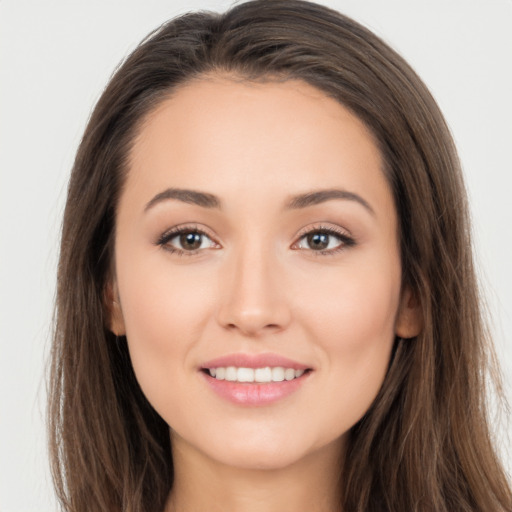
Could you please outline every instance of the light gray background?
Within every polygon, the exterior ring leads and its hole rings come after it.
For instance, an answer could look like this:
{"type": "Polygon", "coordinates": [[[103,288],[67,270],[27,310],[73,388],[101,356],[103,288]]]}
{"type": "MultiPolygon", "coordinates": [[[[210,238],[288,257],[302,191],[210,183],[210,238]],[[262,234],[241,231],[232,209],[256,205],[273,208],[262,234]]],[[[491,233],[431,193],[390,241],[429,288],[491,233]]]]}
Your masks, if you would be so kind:
{"type": "MultiPolygon", "coordinates": [[[[45,389],[44,372],[48,352],[59,232],[67,179],[77,145],[89,114],[115,66],[151,30],[177,13],[199,8],[222,10],[232,3],[226,0],[0,0],[0,405],[0,512],[49,511],[56,509],[47,465],[44,418],[45,389]]],[[[499,353],[511,397],[512,365],[512,213],[511,202],[512,174],[512,0],[325,0],[326,4],[336,8],[371,28],[405,56],[430,87],[445,114],[456,140],[465,170],[474,219],[475,240],[482,284],[488,299],[499,353]]]]}

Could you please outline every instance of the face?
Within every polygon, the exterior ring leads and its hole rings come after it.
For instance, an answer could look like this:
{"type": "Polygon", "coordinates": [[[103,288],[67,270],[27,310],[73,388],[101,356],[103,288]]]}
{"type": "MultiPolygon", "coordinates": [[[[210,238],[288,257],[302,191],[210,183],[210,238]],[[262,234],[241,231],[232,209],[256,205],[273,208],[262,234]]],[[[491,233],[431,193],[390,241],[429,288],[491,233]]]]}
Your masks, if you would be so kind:
{"type": "Polygon", "coordinates": [[[344,107],[309,85],[294,80],[282,83],[243,83],[220,77],[210,77],[184,85],[147,117],[133,146],[126,183],[118,206],[115,245],[115,275],[111,292],[116,301],[111,320],[112,331],[126,335],[136,376],[149,402],[170,426],[172,445],[187,446],[213,460],[241,467],[282,468],[330,447],[340,447],[348,430],[366,413],[383,382],[395,336],[409,337],[418,333],[410,294],[402,288],[396,213],[378,149],[366,127],[344,107]]]}

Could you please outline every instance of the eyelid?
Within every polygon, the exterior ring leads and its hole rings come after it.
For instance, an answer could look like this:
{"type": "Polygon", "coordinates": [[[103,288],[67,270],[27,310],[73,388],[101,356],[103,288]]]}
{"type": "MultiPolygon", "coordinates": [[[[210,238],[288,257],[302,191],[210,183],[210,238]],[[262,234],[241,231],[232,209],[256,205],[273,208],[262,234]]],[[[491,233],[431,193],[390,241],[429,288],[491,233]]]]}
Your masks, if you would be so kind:
{"type": "Polygon", "coordinates": [[[158,238],[155,243],[155,245],[159,246],[163,249],[175,254],[190,256],[197,254],[205,250],[205,249],[186,250],[168,245],[170,240],[184,233],[191,233],[189,232],[197,233],[208,238],[216,247],[210,247],[213,248],[220,248],[220,245],[212,234],[206,229],[202,228],[195,224],[181,224],[173,227],[163,232],[158,238]]]}
{"type": "Polygon", "coordinates": [[[330,225],[321,224],[314,226],[309,226],[301,230],[297,235],[297,241],[292,245],[292,249],[306,251],[316,256],[327,255],[334,255],[343,250],[356,244],[356,241],[352,235],[347,230],[335,225],[330,225]],[[305,249],[296,247],[303,238],[312,233],[325,233],[329,235],[337,237],[340,241],[339,246],[331,249],[316,250],[312,249],[305,249]]]}
{"type": "MultiPolygon", "coordinates": [[[[356,242],[352,235],[346,230],[338,226],[334,225],[319,224],[315,226],[309,226],[300,230],[296,237],[296,241],[292,244],[291,249],[296,250],[306,251],[316,256],[327,255],[333,255],[343,250],[356,244],[356,242]],[[312,233],[324,233],[337,238],[340,240],[340,244],[335,248],[318,250],[301,248],[297,246],[303,238],[312,233]]],[[[207,249],[217,248],[222,248],[220,244],[212,234],[206,229],[200,227],[196,224],[183,224],[172,227],[161,234],[154,244],[172,253],[180,255],[192,256],[204,251],[205,247],[192,250],[187,250],[181,249],[168,245],[169,241],[183,233],[194,232],[207,237],[216,247],[211,247],[207,249]]]]}

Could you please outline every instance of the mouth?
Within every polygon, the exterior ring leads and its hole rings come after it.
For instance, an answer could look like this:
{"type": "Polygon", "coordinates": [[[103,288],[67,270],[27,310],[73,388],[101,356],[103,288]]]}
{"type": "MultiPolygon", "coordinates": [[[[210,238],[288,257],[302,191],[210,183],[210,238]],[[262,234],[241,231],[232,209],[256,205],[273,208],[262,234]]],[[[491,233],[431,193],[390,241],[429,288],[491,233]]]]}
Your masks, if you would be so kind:
{"type": "Polygon", "coordinates": [[[235,354],[217,359],[206,363],[199,369],[210,389],[214,391],[219,397],[237,405],[248,406],[262,406],[269,405],[296,393],[306,384],[314,369],[289,359],[273,354],[250,355],[246,354],[235,354]]]}
{"type": "Polygon", "coordinates": [[[217,380],[242,383],[252,383],[261,384],[275,382],[291,381],[299,378],[306,373],[311,371],[311,369],[297,369],[279,366],[272,367],[268,366],[259,368],[253,368],[229,366],[226,367],[220,366],[219,367],[203,368],[202,371],[209,376],[217,380]]]}

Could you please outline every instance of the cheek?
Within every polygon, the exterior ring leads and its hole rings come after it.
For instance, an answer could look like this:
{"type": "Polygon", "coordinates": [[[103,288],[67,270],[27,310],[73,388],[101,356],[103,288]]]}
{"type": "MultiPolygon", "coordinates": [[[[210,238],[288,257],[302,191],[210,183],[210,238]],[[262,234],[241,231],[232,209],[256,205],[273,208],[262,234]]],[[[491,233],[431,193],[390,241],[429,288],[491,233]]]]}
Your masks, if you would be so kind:
{"type": "Polygon", "coordinates": [[[376,272],[360,272],[356,269],[336,277],[332,275],[322,283],[322,279],[316,284],[323,284],[321,294],[316,286],[309,292],[310,300],[302,305],[302,317],[308,319],[307,323],[310,334],[316,341],[317,354],[328,370],[323,387],[331,390],[333,394],[320,397],[326,401],[319,408],[331,411],[333,431],[341,425],[348,429],[364,415],[375,398],[385,377],[394,340],[394,324],[399,301],[399,291],[400,281],[393,267],[376,272]]]}
{"type": "Polygon", "coordinates": [[[357,352],[373,345],[379,345],[381,340],[393,338],[395,318],[399,302],[400,280],[394,267],[384,268],[368,271],[368,267],[361,266],[361,269],[351,268],[346,271],[332,272],[323,276],[317,275],[315,281],[309,283],[308,293],[303,296],[308,299],[301,304],[302,316],[308,317],[320,341],[324,339],[333,351],[344,350],[357,352]]]}
{"type": "Polygon", "coordinates": [[[158,404],[171,401],[174,395],[168,384],[172,382],[172,387],[177,390],[184,386],[180,379],[183,367],[193,369],[189,355],[200,338],[211,303],[211,293],[206,283],[199,279],[191,279],[187,272],[169,272],[169,265],[161,255],[138,260],[132,253],[133,261],[121,261],[118,267],[118,284],[130,355],[136,376],[143,391],[157,409],[158,404]]]}

